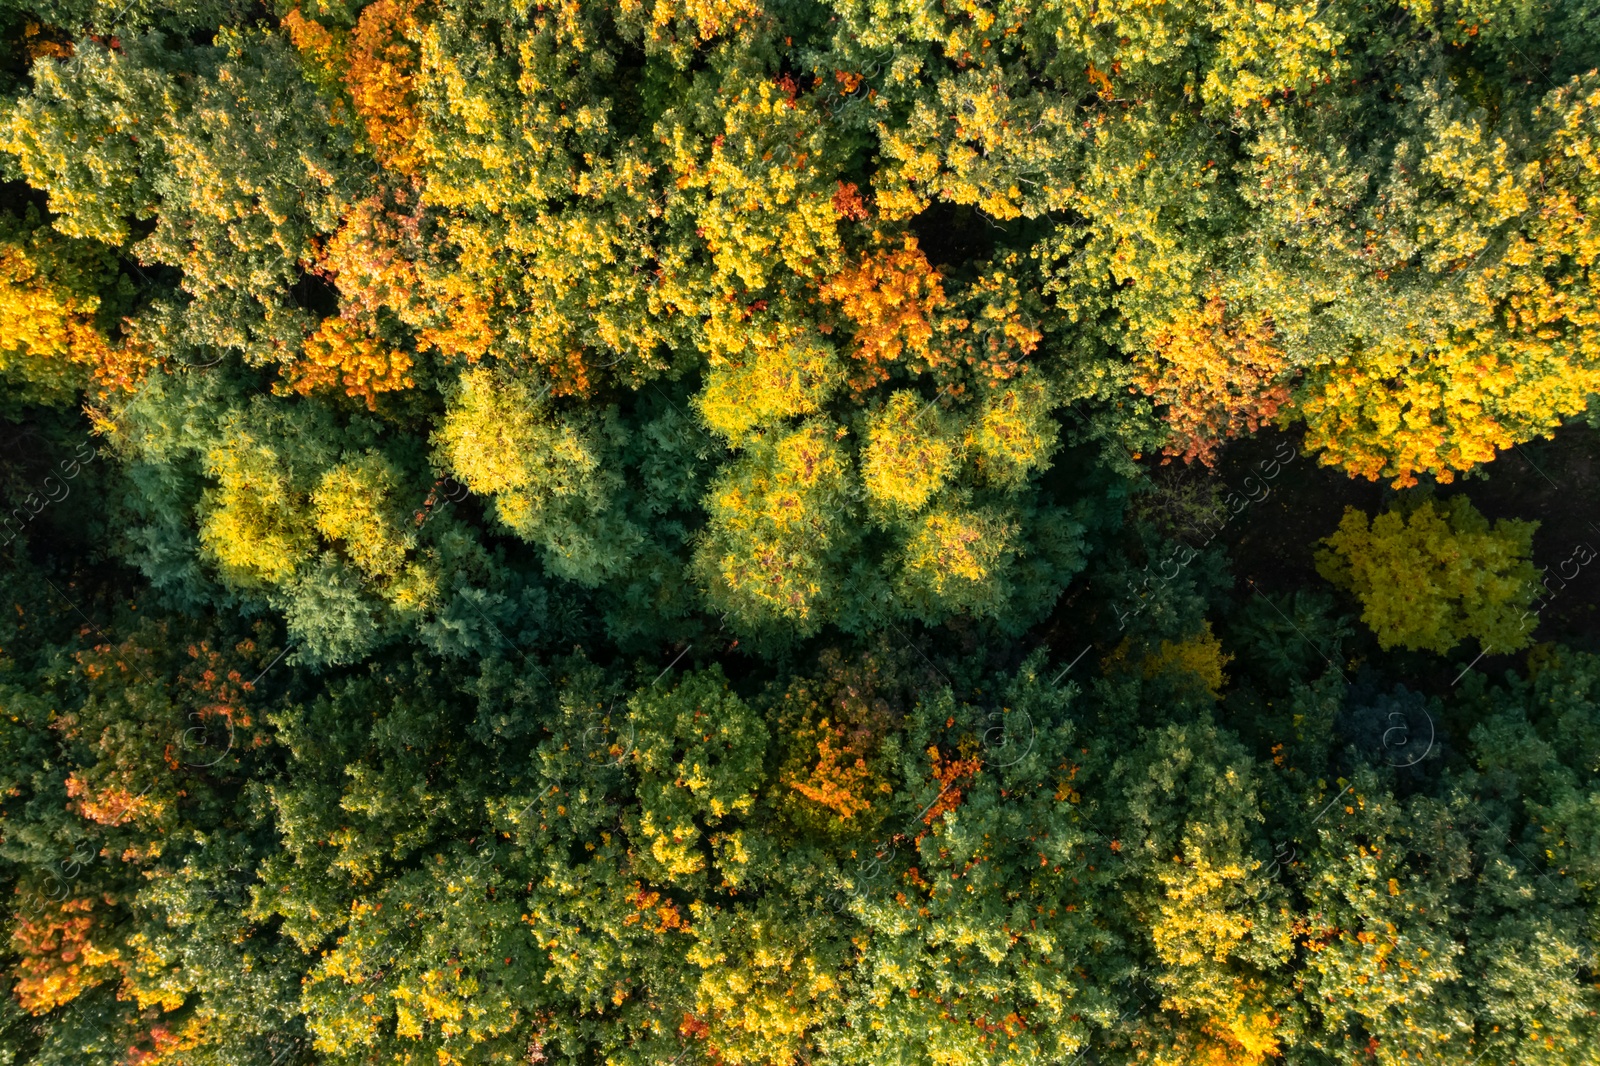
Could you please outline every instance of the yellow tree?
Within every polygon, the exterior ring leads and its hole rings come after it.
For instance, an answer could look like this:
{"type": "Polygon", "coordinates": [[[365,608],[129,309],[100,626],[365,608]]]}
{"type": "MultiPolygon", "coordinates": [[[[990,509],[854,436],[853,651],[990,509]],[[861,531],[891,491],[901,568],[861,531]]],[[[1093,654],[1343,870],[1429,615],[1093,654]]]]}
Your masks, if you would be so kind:
{"type": "Polygon", "coordinates": [[[307,495],[290,472],[287,460],[278,449],[241,429],[231,433],[206,455],[206,470],[218,483],[203,494],[200,510],[199,542],[229,580],[243,586],[284,584],[302,567],[317,543],[307,495]]]}
{"type": "Polygon", "coordinates": [[[115,287],[115,261],[109,250],[90,241],[63,237],[43,221],[31,207],[24,218],[0,214],[0,346],[0,371],[49,388],[61,388],[82,379],[87,371],[99,385],[131,389],[154,362],[135,344],[115,345],[104,332],[101,324],[102,290],[115,287]]]}
{"type": "Polygon", "coordinates": [[[867,493],[874,502],[891,510],[918,511],[952,478],[961,457],[959,437],[946,425],[947,419],[935,402],[927,402],[918,394],[906,389],[894,392],[884,406],[869,417],[868,440],[863,455],[862,474],[867,493]]]}
{"type": "Polygon", "coordinates": [[[542,391],[508,374],[479,369],[463,373],[433,440],[438,463],[475,493],[493,498],[495,515],[518,536],[544,548],[547,567],[560,576],[592,585],[624,568],[642,536],[614,506],[620,474],[604,465],[601,441],[584,417],[556,413],[542,391]]]}
{"type": "Polygon", "coordinates": [[[1537,591],[1539,573],[1528,560],[1537,523],[1503,519],[1492,526],[1462,495],[1437,510],[1430,499],[1409,511],[1393,510],[1370,520],[1364,513],[1348,507],[1338,529],[1317,556],[1317,570],[1335,584],[1354,593],[1363,606],[1362,620],[1372,628],[1384,649],[1400,646],[1445,654],[1468,636],[1502,653],[1526,646],[1530,637],[1522,620],[1537,591]]]}
{"type": "Polygon", "coordinates": [[[826,422],[812,421],[791,430],[768,433],[725,468],[712,485],[707,498],[708,524],[694,562],[711,602],[751,625],[782,621],[802,632],[815,631],[839,607],[840,563],[859,535],[850,521],[849,485],[854,475],[838,434],[826,422]]]}
{"type": "MultiPolygon", "coordinates": [[[[1322,461],[1369,479],[1389,477],[1397,487],[1411,485],[1424,473],[1444,482],[1522,441],[1549,433],[1600,393],[1600,278],[1595,272],[1600,241],[1600,75],[1592,74],[1551,92],[1533,113],[1530,131],[1467,106],[1443,87],[1428,86],[1414,98],[1411,135],[1399,144],[1393,175],[1361,221],[1367,235],[1324,259],[1329,264],[1360,262],[1362,270],[1334,269],[1312,286],[1314,297],[1335,301],[1326,317],[1343,320],[1340,337],[1315,329],[1304,338],[1326,346],[1308,369],[1291,414],[1307,421],[1307,444],[1322,450],[1322,461]]],[[[1294,279],[1262,277],[1263,288],[1294,279]]]]}

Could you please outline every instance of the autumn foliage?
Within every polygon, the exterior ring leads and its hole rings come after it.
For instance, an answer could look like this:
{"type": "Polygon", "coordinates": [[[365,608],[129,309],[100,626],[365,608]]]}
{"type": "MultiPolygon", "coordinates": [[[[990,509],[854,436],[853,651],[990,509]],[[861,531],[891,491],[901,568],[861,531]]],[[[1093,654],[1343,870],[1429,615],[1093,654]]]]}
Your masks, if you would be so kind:
{"type": "Polygon", "coordinates": [[[1600,25],[1591,4],[1337,0],[1029,3],[712,0],[182,0],[8,0],[0,25],[0,867],[0,1066],[1594,1066],[1600,1042],[1600,638],[1593,620],[1600,367],[1600,25]]]}
{"type": "Polygon", "coordinates": [[[413,383],[408,373],[413,361],[405,352],[390,348],[382,339],[372,336],[360,323],[341,317],[326,318],[314,334],[306,340],[303,361],[291,366],[287,377],[294,391],[304,395],[320,388],[341,388],[346,395],[363,400],[369,409],[375,408],[380,393],[410,388],[413,383]]]}
{"type": "Polygon", "coordinates": [[[1222,298],[1213,292],[1199,308],[1182,311],[1171,324],[1151,337],[1149,354],[1140,359],[1134,384],[1168,409],[1165,416],[1175,439],[1164,447],[1168,456],[1213,464],[1220,444],[1273,423],[1290,397],[1289,366],[1282,352],[1274,347],[1274,331],[1269,318],[1257,315],[1231,321],[1222,298]]]}
{"type": "Polygon", "coordinates": [[[38,901],[35,910],[19,912],[11,930],[11,948],[21,957],[14,970],[16,981],[14,992],[24,1010],[34,1013],[44,1013],[72,1000],[116,972],[115,964],[121,960],[118,950],[96,945],[95,938],[104,937],[107,931],[98,919],[106,902],[89,898],[70,898],[60,902],[38,901]]]}
{"type": "Polygon", "coordinates": [[[930,317],[946,302],[940,275],[934,271],[913,237],[907,237],[900,248],[888,248],[861,259],[859,263],[828,280],[819,291],[824,299],[838,303],[842,312],[853,324],[853,356],[857,364],[850,381],[858,391],[865,391],[888,377],[888,365],[900,360],[928,360],[935,329],[930,317]]]}

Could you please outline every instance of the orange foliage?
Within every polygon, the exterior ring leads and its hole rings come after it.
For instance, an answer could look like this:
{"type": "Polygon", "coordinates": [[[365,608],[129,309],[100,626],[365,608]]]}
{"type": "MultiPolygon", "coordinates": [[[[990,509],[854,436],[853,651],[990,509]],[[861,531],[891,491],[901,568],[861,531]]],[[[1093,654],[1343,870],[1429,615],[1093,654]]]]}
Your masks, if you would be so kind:
{"type": "Polygon", "coordinates": [[[1225,305],[1215,291],[1200,308],[1184,310],[1150,342],[1150,352],[1139,357],[1135,385],[1168,409],[1166,417],[1174,435],[1164,454],[1212,465],[1217,445],[1270,422],[1289,398],[1289,389],[1283,380],[1288,366],[1281,352],[1273,346],[1274,329],[1265,315],[1225,322],[1225,305]]]}
{"type": "Polygon", "coordinates": [[[61,31],[50,27],[46,27],[36,22],[28,21],[23,28],[24,50],[29,66],[37,59],[46,58],[65,60],[73,55],[74,47],[70,39],[57,39],[61,31]]]}
{"type": "Polygon", "coordinates": [[[414,181],[408,186],[396,185],[354,203],[322,251],[317,272],[335,282],[346,310],[369,315],[386,306],[408,322],[420,310],[422,282],[414,259],[421,253],[422,198],[420,182],[414,181]]]}
{"type": "Polygon", "coordinates": [[[550,391],[552,396],[589,396],[592,388],[589,359],[581,348],[574,347],[566,350],[557,361],[541,360],[539,365],[549,373],[552,382],[550,391]]]}
{"type": "Polygon", "coordinates": [[[408,372],[412,364],[410,356],[383,343],[349,318],[333,317],[323,321],[319,328],[304,344],[304,361],[290,366],[287,375],[292,389],[304,396],[319,388],[343,385],[347,395],[364,399],[369,409],[375,409],[377,393],[411,388],[414,383],[408,372]]]}
{"type": "Polygon", "coordinates": [[[688,932],[689,926],[673,901],[661,902],[661,896],[659,892],[645,890],[640,882],[635,882],[633,894],[628,897],[628,902],[635,907],[636,912],[623,919],[625,925],[640,924],[645,916],[654,915],[657,924],[642,926],[648,931],[660,933],[675,929],[688,932]]]}
{"type": "Polygon", "coordinates": [[[317,69],[325,71],[332,70],[340,60],[342,51],[341,42],[323,25],[304,16],[297,6],[282,17],[282,24],[298,52],[317,69]]]}
{"type": "Polygon", "coordinates": [[[884,364],[898,360],[905,353],[926,358],[934,330],[929,316],[946,302],[940,276],[919,249],[915,238],[907,236],[901,249],[882,251],[864,257],[858,266],[844,270],[822,286],[820,293],[826,299],[840,304],[845,315],[854,323],[855,357],[862,365],[851,384],[859,393],[886,379],[889,374],[884,364]]]}
{"type": "MultiPolygon", "coordinates": [[[[70,772],[65,782],[69,798],[78,802],[69,806],[81,817],[101,825],[120,826],[136,819],[158,818],[170,810],[170,801],[150,793],[157,780],[148,768],[137,765],[138,746],[130,743],[131,735],[114,729],[111,718],[123,704],[120,700],[95,700],[59,715],[51,725],[66,738],[88,742],[100,749],[100,760],[94,767],[81,767],[70,772]]],[[[143,639],[130,639],[118,645],[99,644],[74,654],[80,670],[96,691],[124,693],[141,681],[148,681],[164,673],[151,644],[165,635],[165,626],[143,639]]],[[[151,726],[154,731],[165,732],[166,723],[151,726]]]]}
{"type": "Polygon", "coordinates": [[[886,702],[875,694],[875,680],[879,665],[870,657],[854,663],[844,663],[836,651],[823,654],[821,662],[827,672],[819,694],[805,681],[785,694],[786,701],[800,702],[802,718],[788,725],[797,752],[805,753],[798,765],[789,764],[780,779],[790,790],[835,813],[842,823],[872,809],[871,793],[887,793],[892,789],[871,763],[891,719],[886,702]],[[813,715],[822,712],[821,719],[813,721],[813,715]]]}
{"type": "Polygon", "coordinates": [[[962,789],[955,784],[962,779],[975,775],[981,768],[981,759],[974,756],[946,759],[935,746],[930,746],[927,751],[932,764],[931,770],[934,777],[943,787],[941,794],[923,816],[923,823],[931,825],[934,819],[959,806],[962,798],[962,789]]]}
{"type": "Polygon", "coordinates": [[[419,0],[376,0],[365,7],[351,36],[345,79],[356,112],[362,118],[375,155],[385,168],[409,175],[419,166],[420,158],[415,146],[420,124],[415,108],[414,72],[418,64],[417,49],[406,40],[407,31],[412,30],[419,0]]]}
{"type": "Polygon", "coordinates": [[[422,232],[424,210],[421,180],[415,178],[408,184],[395,185],[353,204],[334,235],[322,250],[315,272],[333,282],[339,290],[345,314],[357,317],[372,316],[385,307],[416,331],[419,348],[435,348],[448,357],[461,357],[472,363],[488,351],[494,337],[489,323],[490,303],[456,273],[434,276],[418,264],[425,250],[422,232]]]}
{"type": "Polygon", "coordinates": [[[832,199],[832,206],[839,217],[847,220],[864,221],[870,217],[870,213],[856,184],[839,181],[837,189],[832,199]]]}
{"type": "Polygon", "coordinates": [[[1098,69],[1090,62],[1087,69],[1087,77],[1090,82],[1098,87],[1097,94],[1101,99],[1108,101],[1114,99],[1113,85],[1107,73],[1098,69]]]}
{"type": "MultiPolygon", "coordinates": [[[[155,651],[137,640],[129,639],[118,645],[100,644],[75,653],[74,657],[85,677],[94,682],[108,677],[117,683],[126,683],[142,676],[149,677],[155,662],[155,651]]],[[[90,631],[87,626],[80,630],[81,635],[87,636],[90,631]]],[[[72,716],[68,715],[62,719],[72,721],[72,716]]],[[[159,627],[163,634],[166,627],[159,627]]],[[[69,736],[77,735],[69,732],[69,736]]]]}
{"type": "Polygon", "coordinates": [[[33,902],[39,913],[15,913],[10,943],[20,958],[13,971],[16,982],[14,991],[23,1009],[41,1015],[76,998],[84,991],[107,979],[106,967],[119,961],[119,953],[114,949],[108,952],[95,948],[90,936],[96,924],[93,899],[83,898],[56,903],[41,899],[33,902]]]}
{"type": "MultiPolygon", "coordinates": [[[[451,275],[430,285],[430,292],[443,308],[442,325],[420,327],[417,337],[418,346],[435,348],[447,357],[461,357],[471,364],[489,350],[494,338],[489,320],[491,305],[487,299],[473,290],[463,278],[451,275]]],[[[587,391],[587,380],[585,376],[583,391],[587,391]]]]}
{"type": "Polygon", "coordinates": [[[197,762],[219,760],[231,752],[261,747],[270,742],[267,732],[252,729],[254,719],[245,703],[246,694],[253,690],[253,682],[245,679],[243,670],[256,673],[250,662],[271,661],[271,655],[259,655],[256,641],[247,638],[234,646],[231,655],[211,648],[208,641],[189,645],[187,651],[191,661],[179,674],[193,694],[196,709],[188,715],[182,740],[197,748],[203,745],[211,750],[197,762]]]}
{"type": "MultiPolygon", "coordinates": [[[[850,763],[851,745],[842,728],[836,727],[818,739],[819,760],[804,780],[791,778],[788,782],[789,787],[812,801],[834,810],[844,819],[851,819],[857,812],[871,809],[872,803],[860,794],[873,776],[864,757],[857,753],[850,763]]],[[[831,723],[825,718],[819,725],[828,730],[831,723]]]]}
{"type": "MultiPolygon", "coordinates": [[[[183,674],[191,689],[207,701],[199,709],[202,715],[213,715],[227,719],[230,724],[245,727],[250,726],[251,720],[248,712],[236,706],[251,687],[251,683],[244,680],[239,668],[226,666],[223,653],[210,648],[208,641],[202,641],[197,645],[191,644],[186,651],[194,663],[183,674]]],[[[246,640],[236,645],[235,651],[240,654],[248,654],[256,649],[254,641],[246,640]]]]}
{"type": "Polygon", "coordinates": [[[116,346],[106,345],[95,353],[95,359],[88,366],[92,378],[97,385],[106,390],[114,389],[132,393],[138,391],[147,375],[161,363],[149,345],[142,343],[136,335],[116,346]]]}
{"type": "Polygon", "coordinates": [[[78,799],[77,814],[100,825],[114,826],[124,824],[127,820],[158,811],[161,806],[156,798],[147,798],[148,788],[137,795],[128,788],[114,785],[103,788],[97,792],[74,771],[66,779],[66,787],[69,798],[78,799]]]}
{"type": "Polygon", "coordinates": [[[181,1061],[183,1053],[198,1047],[203,1039],[204,1023],[202,1019],[191,1016],[176,1032],[164,1025],[154,1025],[141,1039],[148,1042],[151,1047],[147,1050],[138,1046],[129,1047],[128,1066],[160,1066],[165,1063],[181,1061]]]}
{"type": "Polygon", "coordinates": [[[421,163],[416,146],[420,124],[415,105],[415,74],[419,60],[417,49],[406,37],[415,29],[415,14],[421,0],[376,0],[363,9],[355,29],[347,35],[334,33],[294,8],[281,20],[296,48],[318,69],[341,80],[349,94],[351,103],[362,123],[374,155],[382,166],[397,173],[412,174],[421,163]]]}

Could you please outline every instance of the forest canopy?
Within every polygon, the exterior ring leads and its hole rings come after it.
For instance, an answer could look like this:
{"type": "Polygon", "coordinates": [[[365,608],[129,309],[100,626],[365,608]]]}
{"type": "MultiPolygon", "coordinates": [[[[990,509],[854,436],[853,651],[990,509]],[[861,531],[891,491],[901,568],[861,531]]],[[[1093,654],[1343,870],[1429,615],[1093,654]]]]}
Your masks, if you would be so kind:
{"type": "Polygon", "coordinates": [[[574,1066],[1417,1066],[1566,1066],[1600,1061],[1600,5],[1587,0],[1013,2],[286,0],[0,0],[0,1066],[570,1063],[574,1066]]]}

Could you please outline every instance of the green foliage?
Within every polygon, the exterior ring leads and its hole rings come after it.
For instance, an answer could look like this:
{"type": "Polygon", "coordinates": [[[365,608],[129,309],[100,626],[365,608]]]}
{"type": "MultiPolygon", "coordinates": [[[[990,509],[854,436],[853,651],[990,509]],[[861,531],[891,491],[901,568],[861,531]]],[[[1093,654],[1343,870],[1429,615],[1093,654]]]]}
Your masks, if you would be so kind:
{"type": "Polygon", "coordinates": [[[1464,496],[1455,496],[1439,511],[1429,499],[1409,509],[1392,510],[1370,521],[1364,513],[1348,508],[1338,530],[1317,555],[1317,568],[1326,579],[1354,594],[1363,608],[1362,621],[1372,629],[1385,650],[1396,646],[1445,654],[1469,636],[1501,651],[1515,650],[1528,644],[1524,615],[1534,596],[1539,574],[1529,560],[1536,523],[1504,519],[1491,525],[1464,496]]]}
{"type": "MultiPolygon", "coordinates": [[[[267,626],[224,650],[187,640],[183,628],[225,631],[223,618],[156,618],[126,609],[112,624],[129,639],[87,647],[31,566],[6,580],[23,613],[3,643],[4,875],[20,886],[9,962],[25,1007],[57,997],[25,1062],[112,1061],[129,1045],[175,1061],[263,1066],[293,1041],[322,1062],[415,1057],[464,1062],[612,1059],[643,1063],[664,1053],[727,1061],[1032,1061],[1086,1050],[1129,1061],[1144,1049],[1170,1062],[1355,1054],[1399,1064],[1431,1049],[1562,1063],[1593,1040],[1594,991],[1581,977],[1594,891],[1583,874],[1596,743],[1594,657],[1568,651],[1542,657],[1530,679],[1469,680],[1433,720],[1463,722],[1462,755],[1401,796],[1381,761],[1335,777],[1341,750],[1325,730],[1368,728],[1339,710],[1341,683],[1293,687],[1270,759],[1213,716],[1206,687],[1173,683],[1189,659],[1066,686],[1043,653],[1000,673],[955,655],[936,667],[894,642],[869,655],[824,654],[764,681],[708,670],[604,669],[581,658],[444,660],[423,652],[372,655],[363,667],[315,679],[284,662],[267,626]],[[60,891],[93,904],[77,964],[51,953],[45,898],[60,891]],[[36,694],[13,683],[25,667],[48,686],[36,694]]],[[[358,455],[334,480],[381,468],[358,455]]]]}
{"type": "Polygon", "coordinates": [[[542,545],[549,570],[557,576],[592,585],[624,568],[642,536],[612,505],[619,486],[616,473],[602,465],[602,458],[613,458],[590,419],[556,417],[542,399],[520,381],[499,386],[482,370],[466,374],[435,440],[441,465],[475,493],[493,497],[498,518],[521,538],[542,545]]]}
{"type": "Polygon", "coordinates": [[[1600,668],[1580,627],[1494,679],[1395,649],[1514,651],[1529,640],[1532,522],[1489,523],[1462,498],[1346,517],[1316,561],[1362,607],[1369,634],[1301,580],[1304,464],[1247,503],[1223,483],[1237,437],[1276,423],[1349,476],[1444,483],[1600,404],[1600,89],[1593,4],[1498,0],[979,4],[637,0],[522,6],[459,0],[320,0],[249,7],[230,0],[3,0],[0,215],[0,617],[0,1066],[299,1066],[307,1063],[838,1066],[1007,1064],[1564,1066],[1595,1059],[1600,668]]]}
{"type": "Polygon", "coordinates": [[[1335,614],[1333,597],[1318,591],[1299,588],[1289,596],[1273,597],[1263,593],[1250,597],[1230,631],[1233,646],[1252,659],[1268,679],[1286,687],[1293,682],[1312,680],[1331,666],[1341,667],[1343,642],[1353,635],[1349,616],[1335,614]]]}
{"type": "Polygon", "coordinates": [[[737,886],[750,877],[751,858],[743,830],[721,831],[727,821],[753,812],[768,736],[760,719],[733,693],[717,668],[708,673],[688,677],[659,698],[654,693],[655,686],[632,699],[628,725],[636,740],[628,756],[635,764],[641,806],[637,824],[628,830],[647,846],[648,859],[641,867],[653,882],[694,886],[707,871],[706,851],[710,853],[723,887],[737,886]]]}
{"type": "Polygon", "coordinates": [[[143,155],[159,149],[155,138],[140,138],[132,127],[165,104],[164,97],[173,91],[173,76],[162,48],[135,48],[132,55],[92,45],[76,49],[64,63],[47,60],[36,65],[34,92],[18,100],[7,117],[4,146],[33,186],[48,190],[55,225],[63,234],[121,245],[129,236],[131,222],[152,218],[157,204],[152,179],[142,172],[143,155]]]}

